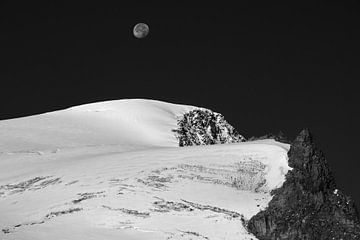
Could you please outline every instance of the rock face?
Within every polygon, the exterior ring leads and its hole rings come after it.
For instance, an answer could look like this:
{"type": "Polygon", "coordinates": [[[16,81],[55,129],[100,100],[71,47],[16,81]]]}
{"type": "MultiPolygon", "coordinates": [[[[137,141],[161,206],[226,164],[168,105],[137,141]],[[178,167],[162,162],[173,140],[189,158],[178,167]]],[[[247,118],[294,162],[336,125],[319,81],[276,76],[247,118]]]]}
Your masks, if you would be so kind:
{"type": "Polygon", "coordinates": [[[295,140],[292,145],[288,153],[289,161],[289,166],[294,168],[286,174],[286,180],[281,188],[272,191],[273,197],[266,210],[260,212],[249,220],[248,226],[248,230],[254,234],[258,239],[263,240],[287,239],[288,240],[324,240],[332,239],[341,240],[360,239],[360,226],[359,217],[354,202],[338,190],[331,172],[322,152],[317,149],[314,145],[312,137],[308,130],[303,130],[295,140]]]}
{"type": "Polygon", "coordinates": [[[229,143],[242,142],[246,139],[238,133],[224,118],[221,114],[213,112],[209,110],[203,109],[196,109],[184,114],[181,119],[178,120],[178,129],[173,130],[177,139],[179,140],[179,146],[203,145],[207,145],[223,143],[229,143]]]}

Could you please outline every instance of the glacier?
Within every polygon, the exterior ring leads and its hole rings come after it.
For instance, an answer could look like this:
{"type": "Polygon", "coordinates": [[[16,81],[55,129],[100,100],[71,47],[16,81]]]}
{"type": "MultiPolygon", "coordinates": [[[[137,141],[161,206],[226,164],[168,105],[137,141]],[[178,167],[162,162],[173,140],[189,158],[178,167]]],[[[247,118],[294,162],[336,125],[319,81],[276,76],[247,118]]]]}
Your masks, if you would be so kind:
{"type": "Polygon", "coordinates": [[[290,169],[287,154],[291,145],[268,139],[222,144],[180,147],[173,130],[177,129],[178,118],[190,111],[203,108],[142,99],[127,99],[87,104],[49,113],[14,119],[0,121],[0,239],[35,239],[220,239],[258,239],[245,228],[249,219],[266,208],[272,197],[271,191],[280,187],[285,182],[285,176],[290,169]]]}

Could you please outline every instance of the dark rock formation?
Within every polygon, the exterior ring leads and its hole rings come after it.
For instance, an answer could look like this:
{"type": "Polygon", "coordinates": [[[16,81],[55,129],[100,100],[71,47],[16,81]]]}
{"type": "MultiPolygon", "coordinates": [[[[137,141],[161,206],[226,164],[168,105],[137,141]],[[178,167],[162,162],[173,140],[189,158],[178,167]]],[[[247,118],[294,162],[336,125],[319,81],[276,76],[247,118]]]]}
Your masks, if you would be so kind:
{"type": "Polygon", "coordinates": [[[303,130],[292,144],[288,154],[289,158],[289,166],[294,168],[286,174],[286,180],[281,188],[272,191],[273,197],[266,210],[260,212],[249,220],[248,226],[248,230],[261,240],[273,240],[278,239],[295,240],[327,240],[332,239],[341,240],[360,239],[360,225],[358,213],[353,201],[338,190],[331,172],[322,152],[317,149],[314,145],[312,137],[308,130],[303,130]]]}
{"type": "Polygon", "coordinates": [[[221,114],[213,112],[209,110],[203,109],[196,109],[184,114],[180,120],[178,120],[178,129],[172,130],[179,141],[179,146],[204,145],[208,145],[222,143],[229,143],[240,142],[245,141],[245,138],[238,133],[224,118],[221,114]]]}

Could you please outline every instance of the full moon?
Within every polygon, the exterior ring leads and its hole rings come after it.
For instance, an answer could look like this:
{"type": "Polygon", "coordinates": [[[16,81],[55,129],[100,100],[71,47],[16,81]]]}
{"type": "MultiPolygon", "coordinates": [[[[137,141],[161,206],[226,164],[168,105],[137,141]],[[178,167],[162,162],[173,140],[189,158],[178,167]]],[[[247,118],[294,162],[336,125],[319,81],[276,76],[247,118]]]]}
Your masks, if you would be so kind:
{"type": "Polygon", "coordinates": [[[147,24],[143,23],[138,23],[138,25],[137,23],[133,29],[133,33],[135,37],[140,39],[144,38],[148,35],[149,31],[149,28],[147,24]]]}

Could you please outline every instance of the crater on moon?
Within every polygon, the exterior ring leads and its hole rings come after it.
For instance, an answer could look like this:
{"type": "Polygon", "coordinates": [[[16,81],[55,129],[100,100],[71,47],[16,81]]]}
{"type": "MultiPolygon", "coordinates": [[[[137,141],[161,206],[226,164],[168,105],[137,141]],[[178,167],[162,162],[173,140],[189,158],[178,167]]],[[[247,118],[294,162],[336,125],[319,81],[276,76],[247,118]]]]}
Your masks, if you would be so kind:
{"type": "Polygon", "coordinates": [[[149,28],[147,24],[143,23],[138,23],[138,25],[137,23],[133,29],[133,33],[135,37],[141,39],[146,37],[149,33],[149,28]]]}

